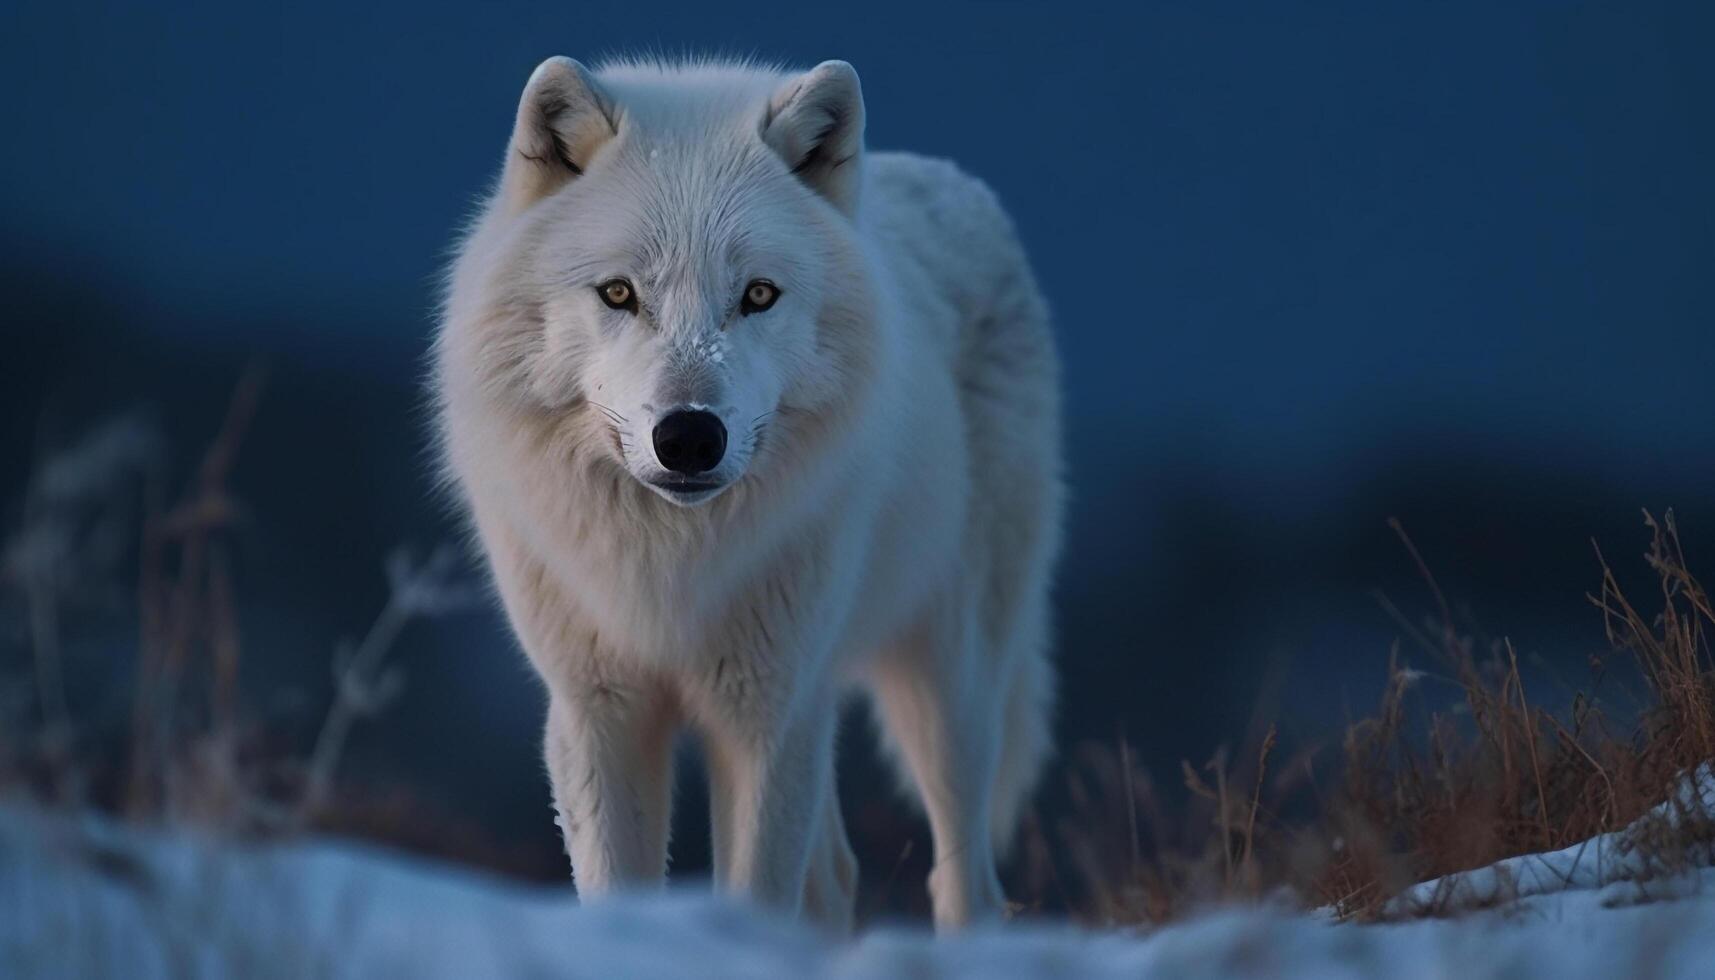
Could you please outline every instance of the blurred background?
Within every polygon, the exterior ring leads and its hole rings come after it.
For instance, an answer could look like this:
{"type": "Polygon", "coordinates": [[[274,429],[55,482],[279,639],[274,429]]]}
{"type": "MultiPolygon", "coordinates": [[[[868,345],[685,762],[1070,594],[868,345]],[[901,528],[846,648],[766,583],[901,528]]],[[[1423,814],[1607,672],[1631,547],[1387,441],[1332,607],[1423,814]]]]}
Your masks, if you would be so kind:
{"type": "MultiPolygon", "coordinates": [[[[1062,745],[1121,739],[1164,783],[1265,717],[1304,741],[1336,734],[1345,715],[1375,702],[1391,651],[1435,603],[1388,518],[1398,518],[1472,631],[1514,641],[1534,686],[1573,684],[1603,644],[1593,540],[1619,565],[1643,550],[1639,508],[1677,507],[1692,560],[1715,544],[1715,60],[1715,9],[1701,3],[1231,4],[1227,3],[810,5],[671,3],[250,5],[24,3],[0,9],[0,516],[8,551],[0,627],[6,717],[21,730],[57,715],[101,769],[121,771],[150,614],[138,613],[140,521],[218,482],[218,615],[205,657],[177,668],[228,686],[263,742],[322,745],[342,641],[404,624],[374,680],[390,703],[341,735],[340,781],[361,804],[330,826],[540,879],[565,875],[537,753],[544,698],[491,602],[429,603],[438,616],[389,619],[388,554],[425,555],[460,532],[432,485],[421,381],[447,247],[499,165],[522,82],[546,55],[715,52],[807,65],[838,56],[863,76],[871,146],[950,157],[991,184],[1011,210],[1053,307],[1066,370],[1072,511],[1058,594],[1062,745]],[[39,646],[55,636],[61,695],[41,684],[39,646]],[[235,450],[207,465],[211,443],[235,450]]],[[[843,795],[868,872],[887,876],[907,837],[927,846],[854,736],[843,795]]],[[[675,866],[706,868],[697,776],[686,770],[675,866]]],[[[463,555],[443,576],[463,584],[480,573],[463,555]]]]}

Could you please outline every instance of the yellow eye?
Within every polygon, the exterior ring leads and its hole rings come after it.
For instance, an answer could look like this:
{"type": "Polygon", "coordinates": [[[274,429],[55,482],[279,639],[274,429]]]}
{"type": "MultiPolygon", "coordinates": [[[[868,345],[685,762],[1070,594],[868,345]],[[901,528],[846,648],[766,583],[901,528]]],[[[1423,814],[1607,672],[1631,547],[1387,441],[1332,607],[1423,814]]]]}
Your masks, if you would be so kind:
{"type": "Polygon", "coordinates": [[[753,280],[747,285],[741,305],[741,315],[768,310],[777,300],[781,292],[774,284],[765,280],[753,280]]]}
{"type": "Polygon", "coordinates": [[[634,291],[630,283],[623,279],[614,279],[603,283],[596,288],[605,304],[611,308],[636,312],[636,299],[634,291]]]}

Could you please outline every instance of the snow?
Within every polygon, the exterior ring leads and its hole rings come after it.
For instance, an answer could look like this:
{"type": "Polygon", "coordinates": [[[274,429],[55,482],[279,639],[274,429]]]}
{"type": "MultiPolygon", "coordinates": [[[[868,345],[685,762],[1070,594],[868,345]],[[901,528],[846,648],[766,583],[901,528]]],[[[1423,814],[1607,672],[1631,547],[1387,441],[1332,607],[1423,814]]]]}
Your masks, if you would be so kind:
{"type": "Polygon", "coordinates": [[[630,895],[580,908],[564,890],[532,889],[369,847],[316,841],[247,848],[18,807],[0,807],[0,977],[304,976],[833,977],[1299,977],[1480,978],[1510,976],[1708,978],[1715,963],[1715,868],[1656,880],[1648,896],[1617,896],[1601,876],[1574,876],[1496,912],[1379,926],[1338,925],[1278,910],[1229,910],[1144,935],[1049,924],[1021,924],[939,940],[917,928],[883,927],[852,941],[836,939],[696,891],[630,895]]]}
{"type": "MultiPolygon", "coordinates": [[[[1595,891],[1605,903],[1649,900],[1653,890],[1664,889],[1671,894],[1687,885],[1670,867],[1664,867],[1639,843],[1666,829],[1676,828],[1686,819],[1715,820],[1715,765],[1706,762],[1682,781],[1676,793],[1623,830],[1601,835],[1563,850],[1506,859],[1490,866],[1427,881],[1406,890],[1390,903],[1388,911],[1397,915],[1430,908],[1442,913],[1490,907],[1511,899],[1595,891]]],[[[1701,853],[1682,856],[1703,866],[1712,863],[1706,848],[1701,853]]]]}

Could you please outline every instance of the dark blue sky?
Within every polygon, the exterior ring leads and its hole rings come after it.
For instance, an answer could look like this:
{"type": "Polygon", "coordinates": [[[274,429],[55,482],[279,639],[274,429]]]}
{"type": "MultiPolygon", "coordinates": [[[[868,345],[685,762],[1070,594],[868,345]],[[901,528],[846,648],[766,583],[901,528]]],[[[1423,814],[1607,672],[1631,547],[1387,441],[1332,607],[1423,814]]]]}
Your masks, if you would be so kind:
{"type": "MultiPolygon", "coordinates": [[[[1454,591],[1531,649],[1574,635],[1601,639],[1581,596],[1594,581],[1589,538],[1637,553],[1636,507],[1677,504],[1691,527],[1715,525],[1715,8],[1706,3],[1510,3],[762,4],[651,3],[273,5],[26,3],[0,8],[0,255],[6,335],[22,353],[0,367],[3,449],[17,454],[46,402],[103,411],[141,398],[159,403],[181,443],[198,444],[239,359],[270,353],[281,377],[261,418],[245,492],[259,513],[253,559],[279,605],[261,633],[327,647],[308,619],[350,633],[375,601],[373,563],[396,538],[439,534],[423,488],[413,390],[446,243],[500,160],[518,92],[534,64],[556,52],[595,62],[606,52],[732,52],[805,65],[836,56],[858,67],[868,101],[871,145],[949,156],[991,183],[1013,212],[1054,307],[1067,370],[1074,506],[1061,610],[1069,732],[1146,732],[1158,763],[1202,754],[1256,693],[1258,663],[1289,658],[1327,709],[1349,672],[1373,688],[1394,630],[1367,593],[1416,587],[1382,518],[1401,515],[1454,591]],[[305,476],[331,467],[365,476],[330,487],[305,476]],[[306,543],[333,526],[338,548],[312,551],[306,543]]],[[[528,684],[513,663],[481,710],[511,721],[528,684]]],[[[468,680],[475,667],[451,652],[422,661],[468,680]]],[[[460,634],[466,647],[506,642],[493,622],[460,634]]],[[[454,713],[482,681],[434,694],[454,713]]]]}
{"type": "Polygon", "coordinates": [[[543,55],[561,51],[594,61],[605,51],[732,51],[802,63],[839,55],[859,66],[870,105],[871,144],[951,156],[992,183],[1014,211],[1059,314],[1075,411],[1119,423],[1145,445],[1195,426],[1276,478],[1321,477],[1354,438],[1379,438],[1403,420],[1481,430],[1488,438],[1553,445],[1606,466],[1659,465],[1645,436],[1669,419],[1715,435],[1714,358],[1715,86],[1710,9],[1705,4],[1212,4],[1134,4],[1125,12],[1066,4],[868,5],[847,16],[823,5],[574,3],[509,7],[386,3],[324,10],[225,4],[115,5],[21,3],[0,17],[7,153],[0,162],[0,208],[11,250],[42,241],[78,250],[159,303],[293,321],[291,345],[387,360],[421,340],[430,282],[451,230],[498,160],[520,82],[543,55]]]}

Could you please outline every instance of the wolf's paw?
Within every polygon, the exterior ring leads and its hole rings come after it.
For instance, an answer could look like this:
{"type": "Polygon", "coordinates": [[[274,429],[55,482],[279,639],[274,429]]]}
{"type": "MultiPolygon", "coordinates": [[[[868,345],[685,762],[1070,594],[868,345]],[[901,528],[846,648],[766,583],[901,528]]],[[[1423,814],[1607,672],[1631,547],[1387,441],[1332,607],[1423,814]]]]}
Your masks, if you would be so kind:
{"type": "Polygon", "coordinates": [[[927,879],[936,929],[943,932],[1003,921],[1006,913],[1006,900],[991,862],[942,861],[933,867],[927,879]]]}

